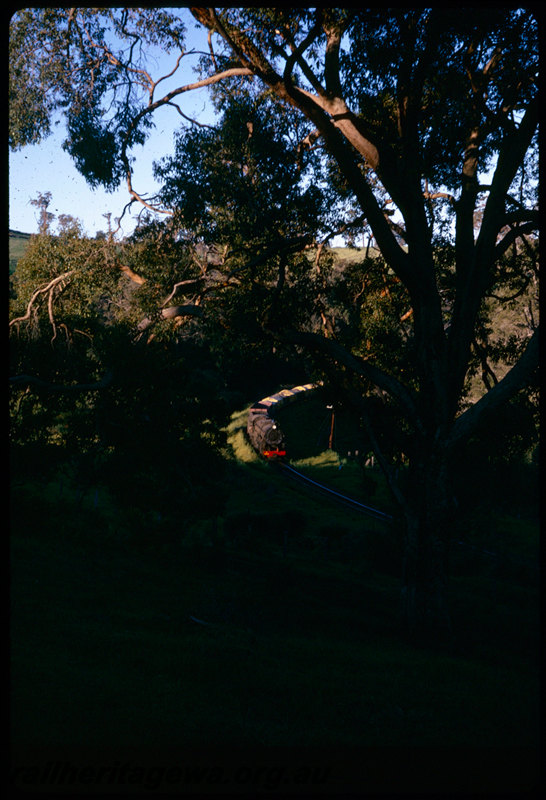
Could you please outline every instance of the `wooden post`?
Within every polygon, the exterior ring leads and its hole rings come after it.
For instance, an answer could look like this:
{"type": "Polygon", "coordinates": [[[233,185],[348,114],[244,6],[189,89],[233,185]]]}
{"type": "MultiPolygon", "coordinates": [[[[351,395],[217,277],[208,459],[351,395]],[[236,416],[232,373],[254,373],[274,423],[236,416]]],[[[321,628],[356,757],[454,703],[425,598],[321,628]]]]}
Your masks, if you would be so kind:
{"type": "Polygon", "coordinates": [[[330,405],[326,407],[332,411],[331,416],[331,425],[330,432],[328,449],[332,450],[333,441],[334,427],[335,417],[335,413],[333,405],[330,405]]]}

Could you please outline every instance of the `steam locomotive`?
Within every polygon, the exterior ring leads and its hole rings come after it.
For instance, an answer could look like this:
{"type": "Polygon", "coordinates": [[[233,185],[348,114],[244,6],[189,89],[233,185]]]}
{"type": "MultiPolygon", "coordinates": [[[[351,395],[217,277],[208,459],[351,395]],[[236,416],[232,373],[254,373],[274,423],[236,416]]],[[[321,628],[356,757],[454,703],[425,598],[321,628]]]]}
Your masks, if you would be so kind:
{"type": "Polygon", "coordinates": [[[286,453],[286,444],[284,435],[274,417],[275,410],[280,407],[292,402],[305,393],[316,389],[319,384],[309,383],[280,391],[257,402],[251,406],[248,413],[247,428],[247,434],[252,445],[259,454],[268,460],[273,460],[284,457],[286,453]]]}

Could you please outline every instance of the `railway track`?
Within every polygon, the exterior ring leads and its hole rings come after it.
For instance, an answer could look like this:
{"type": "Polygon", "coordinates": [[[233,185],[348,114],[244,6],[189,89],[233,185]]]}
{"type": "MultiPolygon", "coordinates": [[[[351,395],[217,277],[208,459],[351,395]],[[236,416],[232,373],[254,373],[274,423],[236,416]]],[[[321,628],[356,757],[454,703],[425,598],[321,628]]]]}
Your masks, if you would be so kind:
{"type": "Polygon", "coordinates": [[[390,515],[380,510],[362,503],[353,498],[343,494],[312,479],[300,472],[290,465],[285,462],[279,462],[275,465],[281,472],[290,478],[306,486],[335,501],[366,515],[387,523],[391,523],[394,518],[390,515]]]}
{"type": "MultiPolygon", "coordinates": [[[[278,462],[275,467],[289,478],[345,506],[390,525],[393,521],[394,517],[380,510],[362,503],[308,477],[285,462],[278,462]]],[[[468,550],[497,561],[509,562],[526,568],[534,572],[539,572],[539,566],[528,559],[518,558],[508,554],[491,551],[471,544],[462,540],[455,540],[454,544],[461,548],[468,550]]]]}
{"type": "MultiPolygon", "coordinates": [[[[272,410],[295,400],[302,396],[319,388],[320,384],[309,383],[280,391],[257,402],[249,410],[249,416],[246,433],[253,448],[287,478],[339,504],[389,525],[394,522],[395,517],[316,481],[298,470],[285,461],[275,461],[276,457],[285,455],[284,437],[278,427],[272,410]]],[[[453,543],[461,548],[476,552],[490,559],[515,563],[538,572],[538,566],[531,561],[481,548],[463,540],[457,540],[453,543]]]]}

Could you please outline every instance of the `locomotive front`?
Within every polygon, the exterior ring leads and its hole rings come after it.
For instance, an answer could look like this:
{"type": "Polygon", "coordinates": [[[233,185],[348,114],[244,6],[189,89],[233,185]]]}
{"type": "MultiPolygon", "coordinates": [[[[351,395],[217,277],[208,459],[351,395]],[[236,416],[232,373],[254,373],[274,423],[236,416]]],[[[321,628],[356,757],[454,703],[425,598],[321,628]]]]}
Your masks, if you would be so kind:
{"type": "Polygon", "coordinates": [[[266,413],[255,413],[250,417],[248,429],[249,435],[254,446],[259,453],[269,460],[282,457],[286,454],[283,434],[273,418],[266,413]]]}
{"type": "Polygon", "coordinates": [[[264,456],[269,459],[273,459],[285,456],[286,454],[284,436],[282,432],[273,419],[271,425],[264,436],[265,446],[263,452],[264,456]]]}

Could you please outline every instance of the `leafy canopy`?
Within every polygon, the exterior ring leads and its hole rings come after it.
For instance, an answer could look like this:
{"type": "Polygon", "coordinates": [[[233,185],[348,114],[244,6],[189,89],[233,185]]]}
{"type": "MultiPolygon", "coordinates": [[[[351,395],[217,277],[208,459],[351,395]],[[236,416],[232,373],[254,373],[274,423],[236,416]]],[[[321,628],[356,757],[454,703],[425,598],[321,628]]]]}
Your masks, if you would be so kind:
{"type": "MultiPolygon", "coordinates": [[[[431,9],[213,8],[191,7],[188,12],[178,9],[26,9],[13,17],[11,42],[13,110],[11,144],[18,147],[47,133],[51,113],[64,108],[68,125],[67,147],[90,182],[113,186],[125,177],[132,199],[141,199],[131,186],[131,148],[145,141],[158,107],[174,107],[185,120],[183,96],[195,86],[210,86],[221,121],[216,128],[185,129],[177,138],[174,155],[157,166],[156,173],[165,183],[157,207],[173,216],[173,230],[225,247],[222,279],[232,285],[236,269],[260,265],[263,287],[274,301],[287,300],[286,257],[312,242],[338,231],[370,230],[388,271],[400,282],[400,308],[411,310],[411,377],[409,386],[372,361],[356,337],[342,337],[340,325],[326,325],[321,338],[303,338],[288,330],[289,313],[283,319],[282,334],[332,355],[400,402],[416,430],[426,437],[451,426],[458,412],[487,293],[499,293],[506,253],[536,230],[536,153],[538,49],[537,20],[528,9],[431,9]],[[202,54],[199,80],[161,93],[166,74],[153,73],[153,57],[159,49],[186,58],[184,22],[190,15],[209,33],[209,51],[202,54]],[[43,93],[34,127],[24,115],[22,99],[27,88],[43,93]],[[437,256],[453,245],[449,269],[437,256]],[[332,332],[348,350],[344,354],[332,344],[332,332]],[[490,184],[479,184],[489,169],[495,170],[490,184]]],[[[456,428],[460,433],[488,407],[493,408],[527,375],[537,347],[533,336],[526,365],[456,428]]],[[[221,296],[207,285],[208,298],[221,296]]],[[[262,296],[255,280],[252,290],[262,296]]]]}

